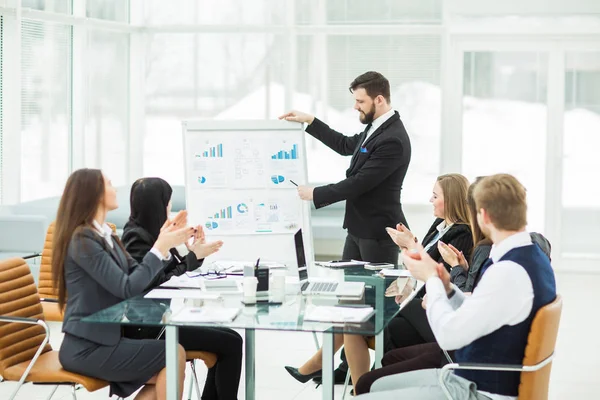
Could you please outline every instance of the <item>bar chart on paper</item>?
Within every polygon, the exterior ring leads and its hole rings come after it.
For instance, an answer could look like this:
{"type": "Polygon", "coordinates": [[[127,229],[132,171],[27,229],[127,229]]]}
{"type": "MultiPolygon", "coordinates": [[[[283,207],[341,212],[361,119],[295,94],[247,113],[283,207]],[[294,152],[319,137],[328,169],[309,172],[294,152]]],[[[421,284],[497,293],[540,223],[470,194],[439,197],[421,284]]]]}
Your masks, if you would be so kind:
{"type": "Polygon", "coordinates": [[[214,146],[208,147],[208,149],[196,154],[195,155],[196,158],[223,158],[223,144],[221,143],[214,146]]]}
{"type": "Polygon", "coordinates": [[[281,150],[279,151],[275,154],[271,156],[272,161],[273,160],[298,160],[298,145],[294,143],[290,151],[285,150],[281,150]]]}

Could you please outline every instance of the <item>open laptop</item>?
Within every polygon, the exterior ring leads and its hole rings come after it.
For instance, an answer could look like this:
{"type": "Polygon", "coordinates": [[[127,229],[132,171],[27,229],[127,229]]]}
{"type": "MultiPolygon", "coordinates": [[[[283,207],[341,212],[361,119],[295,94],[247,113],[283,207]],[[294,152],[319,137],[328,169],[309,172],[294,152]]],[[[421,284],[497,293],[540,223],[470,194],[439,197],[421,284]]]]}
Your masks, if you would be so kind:
{"type": "Polygon", "coordinates": [[[324,295],[337,296],[347,298],[361,298],[364,292],[365,286],[364,282],[340,282],[333,280],[328,280],[324,278],[308,278],[308,269],[306,261],[302,233],[300,228],[294,236],[296,256],[298,265],[298,274],[300,282],[302,294],[309,295],[324,295]]]}

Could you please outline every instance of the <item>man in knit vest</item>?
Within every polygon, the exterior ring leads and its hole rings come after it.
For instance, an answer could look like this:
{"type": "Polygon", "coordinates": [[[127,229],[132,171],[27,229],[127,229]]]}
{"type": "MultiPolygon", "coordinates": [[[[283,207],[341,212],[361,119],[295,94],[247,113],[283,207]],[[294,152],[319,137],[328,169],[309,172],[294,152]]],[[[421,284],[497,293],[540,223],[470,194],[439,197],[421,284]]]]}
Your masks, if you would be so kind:
{"type": "MultiPolygon", "coordinates": [[[[478,224],[486,235],[494,243],[488,261],[483,265],[480,277],[471,296],[467,296],[450,284],[447,270],[433,260],[423,251],[404,255],[404,263],[415,278],[426,282],[427,296],[426,303],[428,320],[441,348],[447,350],[455,350],[455,362],[521,365],[533,317],[540,308],[552,302],[556,296],[555,280],[553,271],[547,256],[534,244],[525,229],[527,208],[525,188],[512,175],[500,174],[484,178],[475,188],[474,197],[478,212],[478,224]]],[[[513,372],[459,370],[448,375],[446,385],[455,399],[485,399],[502,400],[517,399],[521,373],[513,372]]],[[[446,399],[438,382],[439,370],[433,369],[409,372],[385,377],[374,382],[371,393],[358,397],[362,399],[446,399]]]]}

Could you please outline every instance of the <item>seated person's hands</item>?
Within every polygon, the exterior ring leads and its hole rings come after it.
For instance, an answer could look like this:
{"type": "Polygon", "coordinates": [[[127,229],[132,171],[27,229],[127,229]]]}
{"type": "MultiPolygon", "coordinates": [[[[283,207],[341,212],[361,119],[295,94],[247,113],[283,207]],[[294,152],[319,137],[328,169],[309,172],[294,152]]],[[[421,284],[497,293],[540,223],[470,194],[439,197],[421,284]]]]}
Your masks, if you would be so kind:
{"type": "Polygon", "coordinates": [[[186,210],[180,210],[177,214],[173,219],[167,219],[161,228],[160,232],[167,230],[176,230],[185,227],[187,224],[187,216],[188,214],[186,210]]]}
{"type": "Polygon", "coordinates": [[[166,257],[170,249],[178,246],[182,244],[187,242],[190,238],[195,237],[196,233],[194,228],[185,226],[185,227],[176,229],[174,226],[169,226],[161,231],[154,245],[162,254],[166,257]]]}
{"type": "Polygon", "coordinates": [[[414,248],[415,242],[415,237],[410,230],[403,225],[404,224],[398,223],[396,229],[388,227],[387,226],[386,231],[393,241],[403,250],[408,249],[414,248]]]}
{"type": "Polygon", "coordinates": [[[459,265],[466,271],[468,271],[469,267],[468,263],[463,253],[450,244],[446,244],[441,241],[438,241],[437,246],[440,253],[442,257],[446,263],[453,267],[459,265]]]}
{"type": "Polygon", "coordinates": [[[203,259],[213,254],[218,251],[222,247],[223,243],[222,241],[217,241],[206,243],[205,234],[201,225],[196,226],[196,233],[193,241],[190,245],[187,241],[186,246],[188,250],[195,253],[198,260],[203,259]]]}
{"type": "Polygon", "coordinates": [[[425,252],[422,246],[418,245],[415,249],[402,251],[401,255],[404,266],[410,271],[412,276],[417,279],[426,282],[430,277],[437,276],[437,262],[431,258],[427,252],[425,252]]]}

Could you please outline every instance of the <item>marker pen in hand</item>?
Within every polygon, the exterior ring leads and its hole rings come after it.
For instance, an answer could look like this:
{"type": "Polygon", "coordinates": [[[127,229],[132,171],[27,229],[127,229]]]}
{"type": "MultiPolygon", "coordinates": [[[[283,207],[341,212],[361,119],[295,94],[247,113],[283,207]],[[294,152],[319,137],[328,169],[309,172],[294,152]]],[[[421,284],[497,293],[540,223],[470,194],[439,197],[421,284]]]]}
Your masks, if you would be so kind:
{"type": "Polygon", "coordinates": [[[294,182],[295,181],[290,180],[289,180],[293,185],[297,186],[299,185],[294,182]]]}

